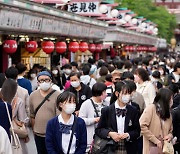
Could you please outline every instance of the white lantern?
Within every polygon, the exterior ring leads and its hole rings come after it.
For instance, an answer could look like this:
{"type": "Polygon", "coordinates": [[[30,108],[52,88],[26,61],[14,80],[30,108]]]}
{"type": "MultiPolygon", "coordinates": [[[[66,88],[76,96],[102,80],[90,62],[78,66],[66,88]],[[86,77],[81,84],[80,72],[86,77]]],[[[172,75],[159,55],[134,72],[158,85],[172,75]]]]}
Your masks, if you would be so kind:
{"type": "Polygon", "coordinates": [[[150,25],[152,26],[149,26],[149,29],[152,30],[154,29],[154,26],[150,25]]]}
{"type": "Polygon", "coordinates": [[[132,17],[130,15],[126,15],[124,19],[126,20],[124,21],[128,21],[127,22],[131,20],[132,17]]]}
{"type": "Polygon", "coordinates": [[[114,18],[115,18],[119,15],[119,11],[117,9],[113,9],[111,12],[111,16],[114,18]]]}
{"type": "Polygon", "coordinates": [[[103,14],[107,13],[108,9],[107,5],[102,4],[101,6],[100,4],[99,11],[99,12],[103,14]]]}
{"type": "Polygon", "coordinates": [[[117,21],[121,24],[126,24],[126,21],[123,19],[121,19],[117,21]]]}
{"type": "Polygon", "coordinates": [[[145,28],[147,24],[144,22],[140,25],[143,25],[141,26],[145,28]]]}
{"type": "Polygon", "coordinates": [[[60,0],[65,4],[69,2],[70,2],[70,0],[60,0]]]}
{"type": "Polygon", "coordinates": [[[133,18],[131,22],[132,22],[133,25],[136,25],[137,23],[137,19],[135,18],[133,18]]]}
{"type": "Polygon", "coordinates": [[[158,32],[158,28],[154,28],[154,32],[157,33],[158,32]]]}

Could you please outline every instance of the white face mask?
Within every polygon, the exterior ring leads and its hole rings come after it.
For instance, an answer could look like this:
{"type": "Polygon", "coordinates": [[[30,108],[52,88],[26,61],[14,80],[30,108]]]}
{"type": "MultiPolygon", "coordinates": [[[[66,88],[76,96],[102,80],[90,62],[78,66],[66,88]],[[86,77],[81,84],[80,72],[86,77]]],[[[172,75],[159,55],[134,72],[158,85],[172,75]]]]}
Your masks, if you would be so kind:
{"type": "Polygon", "coordinates": [[[71,69],[66,69],[64,70],[65,74],[69,75],[71,73],[71,69]]]}
{"type": "Polygon", "coordinates": [[[130,103],[129,102],[131,98],[131,96],[129,95],[122,95],[122,98],[121,99],[124,104],[130,103]]]}
{"type": "Polygon", "coordinates": [[[73,103],[69,104],[71,103],[66,103],[64,106],[64,110],[67,114],[71,114],[75,111],[76,107],[76,104],[73,103]]]}
{"type": "Polygon", "coordinates": [[[55,75],[57,75],[58,74],[58,70],[54,70],[51,72],[55,75]]]}
{"type": "Polygon", "coordinates": [[[35,75],[34,73],[30,75],[32,77],[30,78],[35,78],[36,77],[36,73],[35,75]]]}
{"type": "Polygon", "coordinates": [[[77,88],[80,84],[80,82],[78,81],[73,81],[75,82],[71,82],[71,86],[75,88],[77,88]]]}
{"type": "Polygon", "coordinates": [[[51,82],[45,83],[47,82],[44,82],[39,84],[41,90],[45,91],[49,90],[49,89],[51,86],[51,82]]]}

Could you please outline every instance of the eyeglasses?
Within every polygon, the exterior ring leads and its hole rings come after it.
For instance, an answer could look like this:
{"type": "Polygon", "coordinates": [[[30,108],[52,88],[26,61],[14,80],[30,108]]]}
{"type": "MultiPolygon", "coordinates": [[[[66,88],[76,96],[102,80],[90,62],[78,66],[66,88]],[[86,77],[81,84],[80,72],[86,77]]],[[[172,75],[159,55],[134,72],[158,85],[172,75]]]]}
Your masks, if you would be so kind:
{"type": "Polygon", "coordinates": [[[47,83],[51,81],[51,79],[42,79],[37,81],[40,83],[42,83],[46,82],[47,83]]]}

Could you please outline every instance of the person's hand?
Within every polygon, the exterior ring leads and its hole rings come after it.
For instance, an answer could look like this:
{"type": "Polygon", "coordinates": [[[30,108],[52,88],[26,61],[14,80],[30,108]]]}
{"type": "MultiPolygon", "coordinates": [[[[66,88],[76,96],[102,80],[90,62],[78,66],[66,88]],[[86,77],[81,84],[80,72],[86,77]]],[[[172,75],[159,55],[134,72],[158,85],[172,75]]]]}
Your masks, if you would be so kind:
{"type": "Polygon", "coordinates": [[[116,132],[109,132],[108,136],[110,136],[115,142],[119,142],[120,141],[120,137],[118,133],[116,132]]]}
{"type": "Polygon", "coordinates": [[[169,134],[162,139],[165,140],[169,142],[172,140],[173,136],[170,134],[169,134]]]}
{"type": "Polygon", "coordinates": [[[101,117],[96,117],[95,119],[94,117],[94,122],[97,123],[99,122],[100,118],[101,117]]]}
{"type": "Polygon", "coordinates": [[[157,147],[160,149],[162,149],[162,142],[160,140],[157,144],[157,147]]]}
{"type": "Polygon", "coordinates": [[[26,137],[24,140],[25,143],[28,143],[30,139],[29,137],[26,137]]]}
{"type": "Polygon", "coordinates": [[[75,111],[76,116],[80,115],[79,114],[79,111],[75,111]]]}
{"type": "Polygon", "coordinates": [[[120,134],[119,133],[120,139],[125,139],[129,137],[129,134],[127,133],[122,133],[124,134],[120,134]]]}

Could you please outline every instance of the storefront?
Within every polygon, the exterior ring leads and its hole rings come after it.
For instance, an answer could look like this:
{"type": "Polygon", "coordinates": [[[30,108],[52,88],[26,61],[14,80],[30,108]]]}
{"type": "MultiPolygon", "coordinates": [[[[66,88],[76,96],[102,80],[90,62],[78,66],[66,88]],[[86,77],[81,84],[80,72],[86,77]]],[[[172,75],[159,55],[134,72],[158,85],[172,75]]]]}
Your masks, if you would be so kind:
{"type": "MultiPolygon", "coordinates": [[[[76,39],[76,41],[98,42],[105,37],[108,25],[107,23],[93,19],[77,15],[64,11],[55,9],[50,7],[27,1],[21,0],[18,1],[14,0],[9,1],[1,0],[0,3],[0,24],[1,44],[7,39],[16,39],[18,46],[17,52],[10,57],[12,57],[12,61],[16,62],[20,60],[26,64],[30,65],[30,61],[33,61],[33,63],[39,63],[44,65],[50,67],[51,56],[44,53],[41,49],[41,43],[45,37],[49,40],[54,39],[51,41],[66,41],[67,43],[76,39]],[[28,53],[28,52],[24,50],[25,46],[22,41],[26,42],[29,40],[33,40],[37,41],[39,47],[36,52],[32,53],[28,53]],[[29,59],[32,55],[33,59],[29,59]],[[23,35],[25,37],[20,37],[23,35]]],[[[3,63],[1,71],[4,71],[7,67],[8,60],[7,53],[1,52],[1,59],[3,63]]]]}

